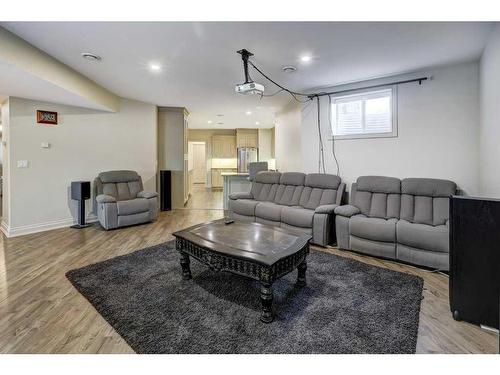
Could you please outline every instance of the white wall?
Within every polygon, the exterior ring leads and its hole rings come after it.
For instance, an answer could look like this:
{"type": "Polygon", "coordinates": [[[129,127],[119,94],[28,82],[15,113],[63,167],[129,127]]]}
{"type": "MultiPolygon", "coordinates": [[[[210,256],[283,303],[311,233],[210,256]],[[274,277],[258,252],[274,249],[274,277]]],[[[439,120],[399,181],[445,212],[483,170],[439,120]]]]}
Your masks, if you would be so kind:
{"type": "MultiPolygon", "coordinates": [[[[6,223],[12,235],[51,228],[70,224],[76,212],[76,202],[71,200],[69,188],[72,180],[92,180],[102,171],[120,169],[136,170],[143,178],[145,189],[156,191],[156,138],[157,112],[155,106],[136,101],[121,99],[119,112],[109,113],[75,107],[35,101],[11,97],[9,101],[8,150],[10,161],[10,221],[6,223]],[[50,110],[58,112],[59,124],[55,126],[36,124],[36,109],[50,110]],[[23,169],[17,168],[17,160],[28,160],[29,168],[23,169]],[[41,148],[41,142],[50,142],[51,148],[41,148]]],[[[89,200],[87,210],[91,209],[89,200]]]]}
{"type": "Polygon", "coordinates": [[[9,179],[8,179],[10,171],[9,166],[9,160],[8,149],[4,145],[7,141],[9,133],[9,120],[10,122],[9,113],[9,97],[1,102],[2,130],[2,179],[3,177],[2,184],[2,222],[9,223],[10,217],[9,192],[9,179]]]}
{"type": "Polygon", "coordinates": [[[276,114],[275,137],[275,150],[276,168],[280,171],[284,172],[299,171],[303,170],[301,150],[304,144],[301,139],[301,107],[296,103],[291,103],[280,112],[276,114]]]}
{"type": "MultiPolygon", "coordinates": [[[[342,140],[335,140],[335,148],[340,167],[340,176],[349,185],[362,175],[381,175],[401,178],[410,177],[423,177],[449,179],[455,181],[462,190],[471,195],[477,194],[479,189],[478,156],[478,63],[468,63],[435,69],[422,73],[426,75],[432,75],[433,79],[422,84],[415,83],[398,85],[398,136],[394,138],[385,138],[342,140]]],[[[304,105],[300,133],[303,167],[303,172],[318,172],[318,148],[317,107],[315,102],[304,105]]],[[[332,153],[331,133],[327,117],[328,99],[324,97],[321,104],[322,114],[322,130],[327,173],[336,173],[332,153]]],[[[403,78],[421,76],[417,75],[405,75],[403,78]]],[[[277,144],[283,144],[283,137],[277,144]]],[[[384,82],[379,80],[369,84],[384,82]]]]}
{"type": "Polygon", "coordinates": [[[500,24],[493,31],[487,44],[480,62],[480,115],[479,166],[480,175],[479,192],[482,196],[500,198],[500,147],[499,143],[500,137],[500,24]]]}
{"type": "Polygon", "coordinates": [[[184,165],[184,146],[183,142],[184,134],[184,110],[181,108],[160,108],[158,114],[158,145],[159,169],[162,169],[176,171],[183,171],[184,165]]]}
{"type": "Polygon", "coordinates": [[[268,162],[272,157],[272,129],[258,129],[258,155],[259,161],[263,161],[268,162]]]}

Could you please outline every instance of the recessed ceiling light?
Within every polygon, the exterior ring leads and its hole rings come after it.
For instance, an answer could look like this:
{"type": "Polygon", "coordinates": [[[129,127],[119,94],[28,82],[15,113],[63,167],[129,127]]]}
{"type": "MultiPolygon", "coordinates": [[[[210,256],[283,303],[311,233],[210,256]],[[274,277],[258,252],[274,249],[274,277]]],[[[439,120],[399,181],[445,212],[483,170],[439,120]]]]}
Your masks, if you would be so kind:
{"type": "Polygon", "coordinates": [[[209,120],[207,121],[209,125],[210,124],[212,123],[212,120],[209,120]]]}
{"type": "Polygon", "coordinates": [[[310,62],[311,60],[311,56],[307,55],[304,55],[300,57],[300,60],[303,62],[310,62]]]}
{"type": "Polygon", "coordinates": [[[149,66],[150,70],[154,72],[157,72],[161,70],[161,65],[157,63],[150,63],[149,66]]]}
{"type": "Polygon", "coordinates": [[[245,115],[251,115],[252,113],[252,112],[248,110],[249,111],[244,112],[247,114],[245,115]]]}
{"type": "Polygon", "coordinates": [[[259,125],[261,123],[257,121],[256,120],[255,125],[259,125]]]}
{"type": "Polygon", "coordinates": [[[285,73],[292,73],[296,71],[297,69],[296,67],[292,66],[283,66],[282,69],[285,73]]]}
{"type": "Polygon", "coordinates": [[[101,57],[97,55],[91,53],[85,52],[87,53],[81,53],[81,56],[87,60],[92,61],[100,61],[101,59],[101,57]]]}

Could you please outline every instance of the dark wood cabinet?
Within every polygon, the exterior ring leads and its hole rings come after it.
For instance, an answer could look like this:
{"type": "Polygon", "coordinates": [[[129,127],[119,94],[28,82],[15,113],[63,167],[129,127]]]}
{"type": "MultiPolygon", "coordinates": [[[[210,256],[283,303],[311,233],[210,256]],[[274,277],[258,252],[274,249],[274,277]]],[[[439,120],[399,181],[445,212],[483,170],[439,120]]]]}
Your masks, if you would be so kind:
{"type": "Polygon", "coordinates": [[[450,308],[455,319],[467,321],[492,327],[499,329],[500,262],[500,200],[453,196],[450,201],[450,308]]]}

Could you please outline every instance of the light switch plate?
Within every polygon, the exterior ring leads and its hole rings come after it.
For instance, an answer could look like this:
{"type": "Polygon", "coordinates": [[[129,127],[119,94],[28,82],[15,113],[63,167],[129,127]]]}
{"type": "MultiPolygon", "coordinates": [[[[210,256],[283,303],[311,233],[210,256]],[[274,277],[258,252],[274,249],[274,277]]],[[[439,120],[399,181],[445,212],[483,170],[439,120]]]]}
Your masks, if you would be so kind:
{"type": "Polygon", "coordinates": [[[41,148],[50,148],[50,143],[48,142],[42,142],[41,144],[41,148]]]}
{"type": "Polygon", "coordinates": [[[17,167],[20,168],[28,168],[28,160],[18,160],[17,163],[17,167]]]}

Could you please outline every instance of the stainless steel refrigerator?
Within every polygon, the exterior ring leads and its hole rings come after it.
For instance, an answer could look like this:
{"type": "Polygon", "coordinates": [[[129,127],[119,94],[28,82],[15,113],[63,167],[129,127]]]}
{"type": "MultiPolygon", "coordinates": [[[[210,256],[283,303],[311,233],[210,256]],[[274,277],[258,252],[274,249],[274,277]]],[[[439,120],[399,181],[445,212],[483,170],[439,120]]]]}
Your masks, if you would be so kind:
{"type": "Polygon", "coordinates": [[[248,168],[249,163],[258,161],[258,149],[250,147],[237,148],[237,165],[238,173],[248,173],[249,169],[248,168]]]}

